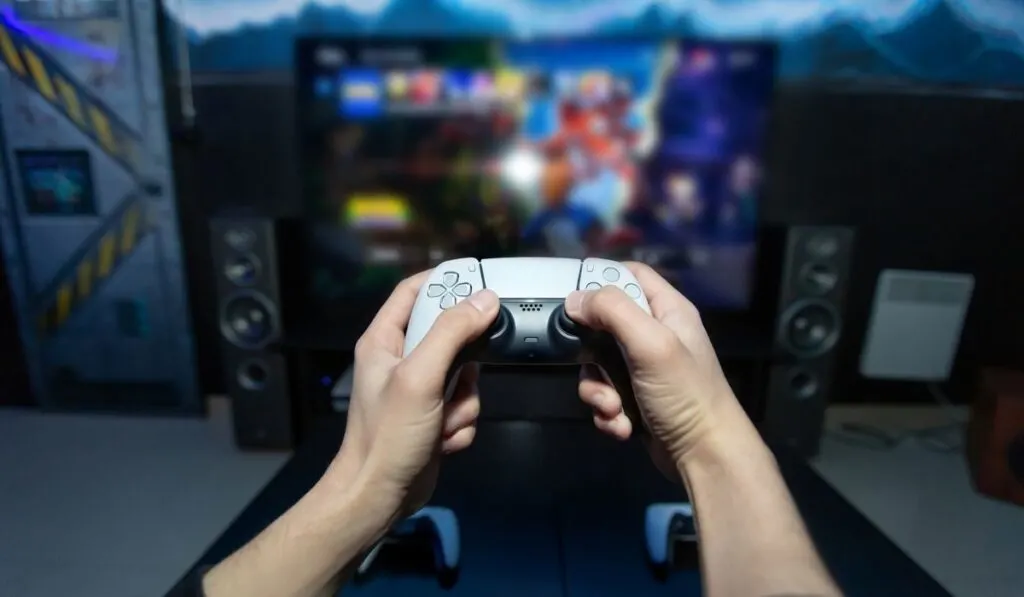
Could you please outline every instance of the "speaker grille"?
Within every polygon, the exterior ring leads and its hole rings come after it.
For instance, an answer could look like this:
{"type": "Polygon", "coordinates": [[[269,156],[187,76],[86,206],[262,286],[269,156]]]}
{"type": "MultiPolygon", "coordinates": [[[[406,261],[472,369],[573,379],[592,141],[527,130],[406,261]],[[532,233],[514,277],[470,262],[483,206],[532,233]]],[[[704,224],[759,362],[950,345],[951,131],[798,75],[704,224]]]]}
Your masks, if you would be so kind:
{"type": "Polygon", "coordinates": [[[836,347],[842,333],[844,312],[854,237],[853,229],[837,226],[796,226],[788,229],[775,341],[777,362],[771,368],[763,418],[765,435],[782,444],[788,445],[804,456],[817,454],[823,428],[825,408],[830,399],[836,347]]]}
{"type": "Polygon", "coordinates": [[[520,303],[519,307],[522,312],[540,312],[543,306],[538,303],[520,303]]]}

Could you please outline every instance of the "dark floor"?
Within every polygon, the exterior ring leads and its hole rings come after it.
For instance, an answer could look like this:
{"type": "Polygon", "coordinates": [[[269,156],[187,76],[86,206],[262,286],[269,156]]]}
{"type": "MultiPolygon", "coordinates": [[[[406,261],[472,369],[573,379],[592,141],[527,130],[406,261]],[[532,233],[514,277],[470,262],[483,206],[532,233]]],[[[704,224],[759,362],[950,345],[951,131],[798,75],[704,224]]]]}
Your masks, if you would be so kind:
{"type": "MultiPolygon", "coordinates": [[[[232,447],[226,410],[218,406],[209,421],[51,415],[0,410],[0,586],[3,594],[33,597],[74,594],[133,597],[159,595],[166,591],[285,461],[284,455],[240,453],[232,447]]],[[[911,442],[887,453],[858,448],[828,438],[815,467],[838,489],[956,596],[1017,597],[1024,582],[1024,510],[978,497],[970,487],[962,457],[925,451],[911,442]]],[[[593,458],[591,475],[604,476],[621,507],[636,509],[636,516],[601,512],[597,501],[580,494],[577,508],[567,509],[528,491],[517,497],[485,485],[458,487],[442,484],[434,502],[456,508],[462,521],[464,553],[459,588],[471,589],[475,578],[489,578],[486,594],[501,595],[493,580],[529,566],[533,595],[557,595],[566,581],[586,595],[586,587],[643,587],[654,582],[644,564],[641,526],[635,523],[651,495],[675,496],[675,487],[643,473],[637,485],[618,484],[623,477],[637,478],[636,471],[617,470],[626,460],[593,458]],[[622,548],[601,549],[608,534],[637,544],[629,561],[623,561],[622,548]],[[504,557],[495,560],[471,545],[500,545],[504,557]],[[512,512],[501,507],[510,501],[522,505],[512,512]],[[603,462],[620,462],[602,469],[603,462]]],[[[569,493],[576,491],[566,479],[544,479],[544,458],[558,458],[528,436],[535,427],[524,425],[504,439],[510,471],[569,493]]],[[[670,593],[684,596],[698,587],[694,575],[678,574],[664,588],[670,593]]],[[[400,576],[373,581],[355,593],[370,595],[405,582],[400,576]]],[[[473,467],[471,451],[452,463],[456,467],[473,467]]],[[[516,593],[522,594],[521,575],[516,593]]]]}

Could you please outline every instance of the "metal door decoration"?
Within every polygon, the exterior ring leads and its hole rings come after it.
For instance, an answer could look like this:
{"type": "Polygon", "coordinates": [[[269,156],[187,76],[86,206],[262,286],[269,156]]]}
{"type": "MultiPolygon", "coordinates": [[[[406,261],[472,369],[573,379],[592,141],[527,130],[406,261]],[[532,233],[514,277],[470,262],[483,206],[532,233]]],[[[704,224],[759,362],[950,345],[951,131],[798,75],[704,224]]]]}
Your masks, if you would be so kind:
{"type": "Polygon", "coordinates": [[[0,231],[6,268],[19,313],[20,332],[27,352],[33,389],[42,406],[55,409],[178,412],[200,410],[191,328],[163,102],[155,0],[100,0],[83,4],[50,0],[0,2],[0,133],[3,143],[0,231]]]}

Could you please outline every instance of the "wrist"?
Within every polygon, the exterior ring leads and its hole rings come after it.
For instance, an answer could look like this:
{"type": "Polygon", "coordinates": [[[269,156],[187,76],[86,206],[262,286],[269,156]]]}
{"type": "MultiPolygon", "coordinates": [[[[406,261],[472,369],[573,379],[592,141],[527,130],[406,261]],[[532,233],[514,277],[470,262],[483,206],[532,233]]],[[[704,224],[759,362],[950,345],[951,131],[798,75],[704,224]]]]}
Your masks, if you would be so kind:
{"type": "Polygon", "coordinates": [[[757,467],[773,460],[773,456],[762,439],[756,428],[737,403],[735,409],[723,409],[715,415],[714,419],[697,441],[692,444],[688,450],[675,460],[677,468],[683,478],[706,471],[736,466],[741,462],[752,463],[757,467]]]}
{"type": "Polygon", "coordinates": [[[360,550],[369,549],[385,534],[398,518],[401,503],[387,492],[382,491],[359,469],[334,468],[334,464],[302,500],[308,502],[311,510],[320,513],[320,522],[332,530],[354,539],[360,550]]]}

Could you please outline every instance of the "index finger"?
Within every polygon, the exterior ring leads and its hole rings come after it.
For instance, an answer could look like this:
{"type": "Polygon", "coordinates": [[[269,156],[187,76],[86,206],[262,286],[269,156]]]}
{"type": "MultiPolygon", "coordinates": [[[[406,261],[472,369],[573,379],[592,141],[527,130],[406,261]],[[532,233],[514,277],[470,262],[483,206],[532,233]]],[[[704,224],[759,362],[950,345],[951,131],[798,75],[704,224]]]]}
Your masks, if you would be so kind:
{"type": "Polygon", "coordinates": [[[378,312],[362,336],[383,347],[396,356],[401,357],[403,348],[405,330],[407,326],[420,289],[429,277],[430,269],[414,275],[400,282],[378,312]]]}

